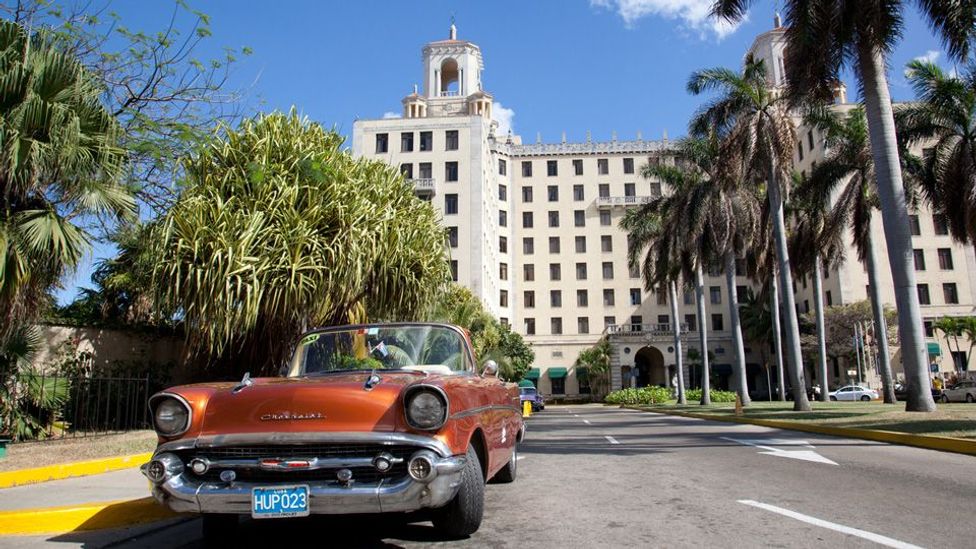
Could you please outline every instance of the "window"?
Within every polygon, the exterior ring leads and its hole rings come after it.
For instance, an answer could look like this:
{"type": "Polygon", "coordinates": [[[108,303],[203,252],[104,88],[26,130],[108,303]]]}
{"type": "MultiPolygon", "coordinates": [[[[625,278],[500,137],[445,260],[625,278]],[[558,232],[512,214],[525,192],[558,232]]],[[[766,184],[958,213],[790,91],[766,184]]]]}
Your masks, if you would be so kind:
{"type": "Polygon", "coordinates": [[[401,152],[413,152],[414,135],[412,132],[405,132],[401,134],[401,152]]]}
{"type": "Polygon", "coordinates": [[[718,286],[709,286],[710,304],[722,304],[721,293],[721,288],[718,286]]]}
{"type": "Polygon", "coordinates": [[[534,281],[534,264],[524,264],[523,267],[523,277],[525,281],[534,281]]]}
{"type": "Polygon", "coordinates": [[[825,292],[825,297],[827,307],[832,306],[832,297],[831,290],[830,292],[829,290],[825,292]]]}
{"type": "Polygon", "coordinates": [[[521,165],[522,169],[522,177],[532,177],[532,161],[522,161],[521,165]]]}
{"type": "Polygon", "coordinates": [[[581,289],[576,291],[577,303],[577,307],[588,307],[588,291],[584,289],[581,289]]]}
{"type": "Polygon", "coordinates": [[[584,201],[584,189],[583,185],[577,184],[573,186],[573,201],[584,201]]]}
{"type": "Polygon", "coordinates": [[[797,142],[798,161],[802,161],[804,157],[803,149],[803,145],[802,141],[797,142]]]}
{"type": "Polygon", "coordinates": [[[931,304],[928,285],[926,284],[917,284],[918,297],[920,305],[929,305],[931,304]]]}
{"type": "Polygon", "coordinates": [[[695,314],[685,314],[685,325],[688,330],[697,330],[698,326],[697,325],[697,319],[695,314]]]}
{"type": "Polygon", "coordinates": [[[413,164],[411,163],[400,164],[400,170],[402,175],[407,179],[413,179],[413,164]]]}
{"type": "MultiPolygon", "coordinates": [[[[458,150],[459,146],[459,135],[457,130],[447,130],[445,133],[445,150],[451,151],[454,150],[458,150]]],[[[501,175],[505,175],[502,172],[501,175]]]]}
{"type": "Polygon", "coordinates": [[[458,214],[458,194],[445,194],[445,214],[458,214]]]}
{"type": "Polygon", "coordinates": [[[948,235],[948,227],[946,215],[933,215],[934,234],[938,235],[948,235]]]}
{"type": "Polygon", "coordinates": [[[660,325],[666,326],[670,327],[670,319],[669,315],[658,315],[657,319],[657,323],[660,325]]]}
{"type": "Polygon", "coordinates": [[[523,237],[523,254],[530,255],[534,254],[534,239],[531,237],[523,237]]]}
{"type": "Polygon", "coordinates": [[[723,318],[723,314],[712,314],[711,317],[712,326],[712,330],[716,331],[720,331],[724,330],[723,318]]]}
{"type": "Polygon", "coordinates": [[[533,212],[523,212],[522,217],[522,224],[523,228],[533,228],[533,212]]]}
{"type": "Polygon", "coordinates": [[[625,183],[624,188],[626,198],[627,197],[636,197],[635,183],[625,183]]]}
{"type": "Polygon", "coordinates": [[[548,211],[548,227],[553,228],[559,227],[559,211],[548,211]]]}
{"type": "Polygon", "coordinates": [[[561,265],[557,263],[553,263],[549,265],[550,279],[552,281],[557,281],[561,280],[561,265]]]}
{"type": "Polygon", "coordinates": [[[657,305],[663,306],[667,305],[667,292],[663,287],[656,290],[656,299],[657,305]]]}
{"type": "Polygon", "coordinates": [[[550,303],[551,307],[562,307],[561,290],[550,290],[550,303]]]}
{"type": "Polygon", "coordinates": [[[376,138],[375,153],[388,153],[388,133],[376,133],[376,138]]]}
{"type": "Polygon", "coordinates": [[[909,217],[911,236],[920,236],[920,228],[918,215],[910,215],[909,217]]]}
{"type": "Polygon", "coordinates": [[[507,200],[507,186],[505,185],[499,185],[498,188],[498,195],[499,201],[506,202],[507,200]]]}
{"type": "Polygon", "coordinates": [[[574,227],[585,227],[585,214],[584,210],[574,210],[574,227]]]}
{"type": "Polygon", "coordinates": [[[503,210],[499,210],[499,226],[502,227],[507,227],[507,211],[503,210]]]}
{"type": "Polygon", "coordinates": [[[744,259],[736,259],[734,263],[735,263],[735,276],[746,276],[746,265],[744,259]]]}
{"type": "Polygon", "coordinates": [[[946,304],[959,304],[958,298],[957,287],[955,283],[944,283],[943,286],[944,300],[946,304]]]}
{"type": "Polygon", "coordinates": [[[499,236],[499,252],[502,253],[508,253],[507,250],[507,237],[503,236],[499,236]]]}
{"type": "Polygon", "coordinates": [[[457,260],[452,260],[450,263],[450,267],[453,281],[458,281],[458,264],[457,260]]]}
{"type": "Polygon", "coordinates": [[[448,234],[449,244],[451,248],[458,248],[458,227],[454,226],[448,228],[448,234]]]}
{"type": "Polygon", "coordinates": [[[500,290],[499,303],[500,307],[508,307],[508,291],[506,290],[500,290]]]}
{"type": "Polygon", "coordinates": [[[689,290],[685,290],[683,293],[683,301],[684,305],[690,305],[694,303],[694,297],[693,292],[689,290]]]}
{"type": "Polygon", "coordinates": [[[534,318],[527,318],[524,320],[525,330],[525,335],[535,335],[536,331],[535,320],[534,318]]]}
{"type": "Polygon", "coordinates": [[[506,317],[500,317],[499,320],[500,324],[505,327],[509,327],[509,319],[506,317]]]}
{"type": "Polygon", "coordinates": [[[560,237],[549,237],[549,253],[556,254],[560,253],[560,237]]]}
{"type": "Polygon", "coordinates": [[[507,174],[507,164],[506,160],[502,159],[498,159],[498,171],[499,175],[506,176],[507,174]]]}
{"type": "MultiPolygon", "coordinates": [[[[551,319],[551,334],[558,335],[562,334],[562,319],[559,317],[555,317],[551,319]]],[[[554,379],[550,381],[555,381],[554,379]]]]}
{"type": "Polygon", "coordinates": [[[431,131],[420,131],[420,144],[419,151],[431,151],[433,148],[433,139],[431,131]]]}
{"type": "Polygon", "coordinates": [[[565,395],[565,378],[559,377],[561,378],[554,378],[550,379],[551,389],[552,394],[561,395],[565,395]]]}
{"type": "Polygon", "coordinates": [[[433,177],[432,168],[432,163],[428,162],[423,162],[419,164],[419,177],[422,179],[430,179],[433,177]]]}
{"type": "Polygon", "coordinates": [[[508,280],[508,264],[503,262],[499,264],[499,276],[500,280],[508,280]]]}
{"type": "Polygon", "coordinates": [[[631,288],[629,291],[630,305],[636,306],[641,304],[641,290],[638,288],[631,288]]]}
{"type": "Polygon", "coordinates": [[[656,198],[660,197],[662,194],[662,188],[660,182],[650,182],[650,193],[651,197],[656,198]]]}
{"type": "Polygon", "coordinates": [[[532,187],[528,186],[522,186],[522,201],[525,203],[529,203],[533,202],[533,191],[532,187]]]}
{"type": "Polygon", "coordinates": [[[589,321],[588,317],[578,317],[578,326],[577,330],[579,334],[589,334],[589,321]]]}
{"type": "Polygon", "coordinates": [[[642,327],[643,323],[643,319],[642,315],[634,315],[630,317],[630,323],[633,331],[639,331],[642,327]]]}
{"type": "Polygon", "coordinates": [[[953,270],[954,266],[952,256],[951,249],[947,248],[939,248],[938,251],[939,265],[941,270],[953,270]]]}
{"type": "Polygon", "coordinates": [[[587,263],[576,263],[576,280],[587,280],[587,263]]]}
{"type": "Polygon", "coordinates": [[[579,176],[583,175],[583,159],[575,159],[572,161],[574,169],[575,176],[579,176]]]}
{"type": "Polygon", "coordinates": [[[458,162],[455,161],[451,162],[445,162],[445,180],[449,182],[454,182],[458,181],[458,162]]]}
{"type": "Polygon", "coordinates": [[[736,293],[739,301],[741,302],[742,298],[743,300],[747,294],[747,287],[744,285],[737,285],[736,288],[736,293]]]}
{"type": "Polygon", "coordinates": [[[604,327],[607,328],[611,326],[616,324],[615,316],[605,316],[604,319],[604,327]]]}
{"type": "Polygon", "coordinates": [[[613,262],[602,262],[602,272],[604,280],[610,280],[614,278],[613,262]]]}
{"type": "Polygon", "coordinates": [[[527,308],[535,308],[535,295],[534,291],[524,291],[523,296],[524,306],[527,308]]]}
{"type": "MultiPolygon", "coordinates": [[[[950,350],[950,352],[955,370],[961,372],[967,371],[967,351],[954,351],[950,350]]],[[[963,385],[966,387],[973,387],[972,382],[968,382],[963,385]]]]}
{"type": "Polygon", "coordinates": [[[598,171],[598,175],[606,175],[609,173],[608,164],[608,159],[597,159],[598,171]]]}
{"type": "Polygon", "coordinates": [[[599,197],[604,198],[609,198],[610,194],[609,188],[609,184],[601,183],[598,188],[599,197]]]}
{"type": "Polygon", "coordinates": [[[547,188],[547,196],[549,202],[554,202],[558,201],[558,186],[554,185],[548,185],[547,188]]]}
{"type": "Polygon", "coordinates": [[[612,226],[611,216],[611,212],[607,211],[600,211],[600,222],[601,226],[612,226]]]}
{"type": "Polygon", "coordinates": [[[612,252],[613,250],[612,239],[612,235],[601,235],[601,252],[612,252]]]}
{"type": "Polygon", "coordinates": [[[606,307],[610,307],[615,305],[615,293],[613,289],[603,289],[603,305],[606,307]]]}
{"type": "Polygon", "coordinates": [[[925,271],[925,261],[924,254],[923,250],[919,249],[913,249],[914,262],[914,266],[916,271],[925,271]]]}
{"type": "Polygon", "coordinates": [[[925,336],[931,338],[935,337],[933,321],[928,320],[923,322],[923,327],[925,336]]]}
{"type": "Polygon", "coordinates": [[[814,148],[814,139],[813,132],[814,131],[810,130],[807,135],[808,141],[808,147],[811,152],[814,148]]]}
{"type": "Polygon", "coordinates": [[[547,163],[547,176],[558,176],[557,160],[548,160],[547,163]]]}
{"type": "Polygon", "coordinates": [[[575,249],[576,253],[586,253],[586,236],[575,236],[575,249]]]}
{"type": "Polygon", "coordinates": [[[626,174],[634,174],[634,158],[623,158],[623,172],[626,174]]]}
{"type": "Polygon", "coordinates": [[[809,300],[804,300],[804,313],[809,313],[810,311],[810,309],[809,300]]]}

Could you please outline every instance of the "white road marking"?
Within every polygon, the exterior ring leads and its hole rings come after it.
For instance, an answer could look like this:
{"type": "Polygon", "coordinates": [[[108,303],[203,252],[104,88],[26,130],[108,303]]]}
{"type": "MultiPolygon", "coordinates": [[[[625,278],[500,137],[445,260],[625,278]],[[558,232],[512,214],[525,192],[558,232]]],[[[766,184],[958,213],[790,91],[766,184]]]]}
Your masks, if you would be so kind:
{"type": "Polygon", "coordinates": [[[605,437],[610,443],[616,445],[621,443],[614,438],[614,437],[607,435],[605,435],[605,437]]]}
{"type": "Polygon", "coordinates": [[[837,465],[837,463],[823,456],[812,450],[815,447],[804,441],[800,441],[784,439],[742,439],[727,437],[721,437],[722,439],[766,450],[758,453],[778,457],[782,457],[826,464],[837,465]],[[769,445],[772,444],[782,446],[802,446],[811,449],[807,450],[786,450],[769,445]]]}
{"type": "Polygon", "coordinates": [[[884,546],[902,549],[922,549],[918,546],[881,535],[835,523],[775,506],[751,500],[737,500],[740,503],[772,512],[810,524],[865,539],[884,546]]]}
{"type": "Polygon", "coordinates": [[[589,420],[583,419],[583,422],[588,425],[591,425],[591,422],[589,420]]]}
{"type": "Polygon", "coordinates": [[[518,455],[517,457],[517,461],[519,461],[525,458],[525,456],[523,455],[518,455]]]}

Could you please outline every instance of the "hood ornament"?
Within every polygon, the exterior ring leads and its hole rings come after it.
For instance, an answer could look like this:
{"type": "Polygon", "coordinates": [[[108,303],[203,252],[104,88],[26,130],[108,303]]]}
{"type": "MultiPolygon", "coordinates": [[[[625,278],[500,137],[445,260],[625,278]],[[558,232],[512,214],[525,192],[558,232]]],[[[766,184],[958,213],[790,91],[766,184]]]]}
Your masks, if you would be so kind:
{"type": "Polygon", "coordinates": [[[234,387],[231,392],[235,394],[250,386],[255,382],[250,378],[250,373],[246,372],[243,377],[239,384],[234,387]]]}

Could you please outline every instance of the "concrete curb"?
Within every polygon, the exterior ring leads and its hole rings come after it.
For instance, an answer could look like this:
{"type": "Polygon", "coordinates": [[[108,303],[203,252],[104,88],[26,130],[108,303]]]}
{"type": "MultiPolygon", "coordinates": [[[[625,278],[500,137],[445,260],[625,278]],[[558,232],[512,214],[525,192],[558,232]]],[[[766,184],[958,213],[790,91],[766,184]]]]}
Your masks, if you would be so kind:
{"type": "Polygon", "coordinates": [[[826,435],[875,441],[976,456],[976,440],[926,435],[920,435],[880,430],[826,426],[779,420],[769,420],[730,416],[720,416],[703,413],[687,412],[631,406],[621,406],[631,409],[669,415],[724,422],[757,425],[773,428],[799,431],[826,435]]]}
{"type": "Polygon", "coordinates": [[[0,472],[0,489],[23,485],[75,477],[99,474],[138,466],[150,460],[153,454],[151,452],[140,454],[54,465],[36,468],[0,472]]]}
{"type": "Polygon", "coordinates": [[[149,497],[135,500],[126,500],[55,507],[0,512],[0,536],[58,534],[70,532],[116,528],[164,520],[179,516],[149,497]]]}

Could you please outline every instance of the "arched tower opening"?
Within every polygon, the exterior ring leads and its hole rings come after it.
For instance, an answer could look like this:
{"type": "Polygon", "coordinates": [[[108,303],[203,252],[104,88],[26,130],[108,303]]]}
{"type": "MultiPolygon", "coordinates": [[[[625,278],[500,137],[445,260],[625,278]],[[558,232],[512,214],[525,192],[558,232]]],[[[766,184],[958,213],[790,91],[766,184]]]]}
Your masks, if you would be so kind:
{"type": "Polygon", "coordinates": [[[460,74],[458,62],[453,57],[445,60],[441,63],[440,72],[440,85],[439,96],[456,96],[460,94],[460,74]]]}

